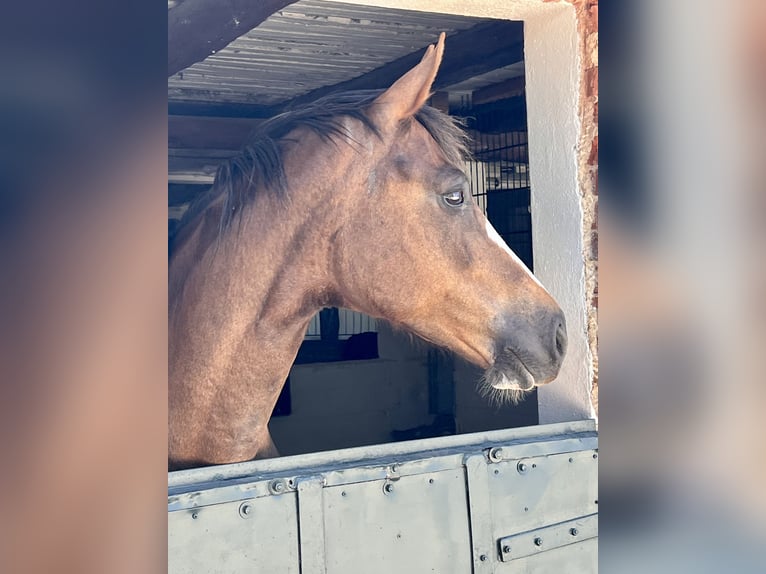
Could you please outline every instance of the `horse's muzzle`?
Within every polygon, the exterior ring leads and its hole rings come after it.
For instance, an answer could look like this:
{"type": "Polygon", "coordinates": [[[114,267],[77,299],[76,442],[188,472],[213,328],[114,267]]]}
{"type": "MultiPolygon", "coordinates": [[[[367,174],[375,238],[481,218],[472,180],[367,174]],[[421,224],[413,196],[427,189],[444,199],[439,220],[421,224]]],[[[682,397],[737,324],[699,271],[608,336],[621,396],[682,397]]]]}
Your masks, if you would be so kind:
{"type": "Polygon", "coordinates": [[[516,315],[508,317],[503,321],[503,336],[499,339],[493,363],[485,377],[492,387],[502,390],[507,389],[526,391],[554,380],[559,373],[567,348],[566,322],[562,311],[556,306],[555,310],[538,312],[528,317],[523,317],[516,315]]]}

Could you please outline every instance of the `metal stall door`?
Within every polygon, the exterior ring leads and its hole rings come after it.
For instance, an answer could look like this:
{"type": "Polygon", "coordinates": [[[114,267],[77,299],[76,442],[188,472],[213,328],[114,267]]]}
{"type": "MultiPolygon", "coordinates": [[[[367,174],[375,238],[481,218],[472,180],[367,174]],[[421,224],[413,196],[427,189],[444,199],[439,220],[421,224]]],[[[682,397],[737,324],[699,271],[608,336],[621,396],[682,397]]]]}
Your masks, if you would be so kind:
{"type": "Polygon", "coordinates": [[[232,572],[326,574],[455,573],[596,573],[597,523],[597,440],[594,421],[582,421],[351,449],[173,473],[169,474],[169,572],[232,572]]]}

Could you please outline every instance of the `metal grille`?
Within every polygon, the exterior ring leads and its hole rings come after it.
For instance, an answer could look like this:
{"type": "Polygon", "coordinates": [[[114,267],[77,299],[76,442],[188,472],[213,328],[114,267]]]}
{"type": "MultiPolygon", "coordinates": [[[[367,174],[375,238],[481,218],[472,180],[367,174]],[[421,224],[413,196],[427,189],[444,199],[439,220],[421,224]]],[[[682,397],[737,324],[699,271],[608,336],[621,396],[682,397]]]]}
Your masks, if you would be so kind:
{"type": "Polygon", "coordinates": [[[473,161],[466,162],[465,171],[469,179],[473,197],[499,234],[528,267],[532,270],[532,254],[529,171],[527,133],[523,122],[519,127],[519,111],[515,109],[493,109],[489,111],[476,110],[464,103],[458,114],[466,117],[471,128],[473,161]]]}

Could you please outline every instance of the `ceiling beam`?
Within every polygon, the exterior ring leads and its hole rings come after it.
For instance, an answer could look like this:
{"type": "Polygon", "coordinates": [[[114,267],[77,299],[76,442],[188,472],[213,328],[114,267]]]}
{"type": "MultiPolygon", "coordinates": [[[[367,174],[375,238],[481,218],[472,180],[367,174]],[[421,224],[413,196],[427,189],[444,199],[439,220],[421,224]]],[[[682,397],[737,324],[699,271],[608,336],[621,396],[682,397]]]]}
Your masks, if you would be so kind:
{"type": "Polygon", "coordinates": [[[168,115],[168,147],[172,149],[206,149],[239,150],[262,121],[246,118],[180,116],[168,115]]]}
{"type": "Polygon", "coordinates": [[[251,0],[186,0],[168,10],[168,77],[173,75],[223,48],[234,40],[257,26],[275,12],[288,5],[296,0],[262,0],[255,2],[251,0]]]}
{"type": "Polygon", "coordinates": [[[472,94],[472,105],[479,105],[522,95],[525,89],[525,76],[519,76],[505,81],[475,90],[472,94]]]}
{"type": "MultiPolygon", "coordinates": [[[[495,21],[488,23],[478,24],[470,29],[459,32],[447,38],[444,56],[439,72],[433,86],[434,90],[459,83],[475,76],[522,61],[524,57],[523,36],[523,23],[511,21],[495,21]]],[[[311,102],[329,93],[348,90],[386,88],[419,62],[426,47],[362,75],[347,81],[317,89],[291,100],[281,107],[284,109],[311,102]]]]}

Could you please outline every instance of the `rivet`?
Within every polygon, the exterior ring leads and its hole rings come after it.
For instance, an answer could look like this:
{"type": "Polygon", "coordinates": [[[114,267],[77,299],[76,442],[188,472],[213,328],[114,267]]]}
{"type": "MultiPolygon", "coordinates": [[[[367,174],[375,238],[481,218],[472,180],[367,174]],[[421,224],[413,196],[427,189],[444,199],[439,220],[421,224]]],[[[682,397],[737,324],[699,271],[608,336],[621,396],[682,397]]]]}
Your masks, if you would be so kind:
{"type": "Polygon", "coordinates": [[[495,469],[494,472],[495,475],[498,475],[499,474],[499,470],[497,469],[495,469]]]}
{"type": "Polygon", "coordinates": [[[502,548],[502,552],[508,554],[506,553],[510,553],[511,549],[512,548],[508,545],[504,545],[502,548]]]}
{"type": "Polygon", "coordinates": [[[239,510],[239,514],[241,518],[248,518],[251,516],[252,512],[253,509],[251,504],[246,502],[240,505],[239,510]]]}
{"type": "Polygon", "coordinates": [[[429,484],[433,484],[434,483],[434,479],[429,479],[429,484]]]}
{"type": "Polygon", "coordinates": [[[486,554],[481,554],[479,558],[480,561],[485,562],[488,558],[486,554]]]}
{"type": "Polygon", "coordinates": [[[346,497],[347,495],[348,494],[344,491],[342,491],[341,494],[342,497],[346,497]]]}
{"type": "Polygon", "coordinates": [[[571,528],[570,531],[569,531],[572,536],[576,536],[578,535],[578,531],[577,528],[571,528]]]}
{"type": "Polygon", "coordinates": [[[598,454],[596,453],[593,454],[593,459],[597,459],[598,458],[598,454]]]}
{"type": "Polygon", "coordinates": [[[193,520],[198,518],[198,514],[195,510],[195,512],[193,512],[191,516],[193,520]]]}
{"type": "Polygon", "coordinates": [[[571,463],[575,460],[571,457],[568,459],[570,463],[571,463]]]}
{"type": "Polygon", "coordinates": [[[527,512],[528,512],[529,508],[528,507],[524,507],[524,511],[527,512]]]}
{"type": "Polygon", "coordinates": [[[527,464],[523,462],[519,462],[517,465],[517,471],[522,474],[527,472],[528,468],[527,464]]]}
{"type": "Polygon", "coordinates": [[[269,490],[274,494],[279,494],[285,491],[285,486],[283,481],[279,479],[274,479],[269,485],[269,490]]]}
{"type": "Polygon", "coordinates": [[[543,539],[540,537],[536,537],[534,540],[534,544],[539,547],[543,545],[543,539]]]}

